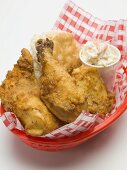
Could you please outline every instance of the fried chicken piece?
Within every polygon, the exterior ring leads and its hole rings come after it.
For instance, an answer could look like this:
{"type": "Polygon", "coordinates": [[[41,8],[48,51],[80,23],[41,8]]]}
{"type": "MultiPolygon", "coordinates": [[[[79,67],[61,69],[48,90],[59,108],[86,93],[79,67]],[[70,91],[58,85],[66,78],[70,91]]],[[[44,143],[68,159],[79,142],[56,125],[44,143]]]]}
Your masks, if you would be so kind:
{"type": "Polygon", "coordinates": [[[36,45],[36,46],[38,53],[38,60],[42,65],[42,75],[40,80],[41,90],[41,98],[51,112],[57,116],[60,120],[67,122],[71,122],[75,120],[80,113],[81,110],[77,111],[77,107],[76,106],[80,103],[81,105],[84,101],[81,101],[80,96],[77,91],[77,88],[75,83],[75,79],[71,77],[69,73],[66,70],[64,66],[60,65],[60,63],[52,57],[53,43],[53,42],[47,39],[46,40],[38,41],[36,45]]]}
{"type": "MultiPolygon", "coordinates": [[[[54,59],[58,61],[60,64],[64,66],[69,73],[75,68],[79,67],[81,64],[81,62],[79,58],[79,53],[80,47],[78,43],[74,38],[74,37],[71,33],[63,31],[51,31],[41,36],[36,36],[33,41],[32,46],[32,50],[35,57],[36,55],[36,48],[35,50],[36,42],[39,40],[48,38],[48,39],[52,40],[54,45],[53,54],[52,54],[54,59]]],[[[38,62],[38,66],[40,66],[39,64],[38,62]]],[[[35,70],[39,70],[37,69],[35,68],[35,70]]],[[[39,77],[38,75],[37,77],[39,77]]],[[[37,64],[36,65],[37,67],[37,64]]]]}
{"type": "Polygon", "coordinates": [[[56,129],[61,126],[61,121],[60,121],[53,115],[48,111],[46,107],[40,99],[40,90],[37,82],[34,75],[33,66],[33,62],[32,57],[28,50],[27,49],[23,49],[22,51],[22,55],[17,62],[12,71],[9,71],[5,79],[0,88],[0,97],[4,106],[4,107],[7,111],[11,111],[15,113],[17,117],[18,118],[25,129],[26,133],[33,136],[37,136],[44,135],[56,129]]]}
{"type": "Polygon", "coordinates": [[[64,121],[66,122],[70,122],[74,121],[81,112],[83,110],[88,111],[92,113],[101,113],[105,114],[106,113],[111,109],[108,94],[105,87],[103,82],[97,70],[93,68],[88,68],[83,65],[80,67],[74,70],[71,75],[67,72],[64,66],[60,64],[57,60],[54,59],[52,55],[53,53],[53,43],[51,40],[47,39],[45,40],[39,40],[36,45],[36,48],[38,52],[37,57],[38,55],[38,60],[42,65],[42,75],[40,80],[41,90],[41,97],[43,101],[51,112],[55,114],[59,119],[64,121]]]}
{"type": "Polygon", "coordinates": [[[94,114],[98,113],[105,114],[111,111],[113,104],[115,101],[114,95],[113,95],[109,92],[107,92],[107,90],[102,79],[101,78],[97,70],[97,69],[83,65],[78,68],[73,70],[72,75],[75,78],[76,82],[77,87],[78,85],[78,90],[79,88],[81,95],[82,93],[84,97],[85,95],[85,102],[87,103],[87,107],[86,111],[87,111],[94,114]]]}

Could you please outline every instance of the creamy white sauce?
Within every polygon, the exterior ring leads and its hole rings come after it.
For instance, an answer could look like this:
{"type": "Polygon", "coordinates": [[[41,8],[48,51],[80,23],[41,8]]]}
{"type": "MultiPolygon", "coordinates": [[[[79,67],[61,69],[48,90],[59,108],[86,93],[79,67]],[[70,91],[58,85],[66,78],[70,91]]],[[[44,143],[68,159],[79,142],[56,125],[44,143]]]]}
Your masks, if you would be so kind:
{"type": "Polygon", "coordinates": [[[115,47],[114,47],[107,42],[92,41],[88,41],[87,43],[82,46],[81,53],[82,58],[84,62],[92,65],[101,66],[107,66],[112,64],[119,60],[119,57],[118,52],[115,47]]]}

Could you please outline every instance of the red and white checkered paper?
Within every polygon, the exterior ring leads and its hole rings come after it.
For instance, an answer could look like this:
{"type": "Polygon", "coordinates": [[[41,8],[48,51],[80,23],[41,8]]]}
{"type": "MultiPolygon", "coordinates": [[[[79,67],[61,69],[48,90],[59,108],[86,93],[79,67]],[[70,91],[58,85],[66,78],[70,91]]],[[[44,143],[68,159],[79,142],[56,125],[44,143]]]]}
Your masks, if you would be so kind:
{"type": "MultiPolygon", "coordinates": [[[[116,95],[116,103],[111,113],[109,113],[105,116],[99,115],[100,114],[94,115],[89,113],[83,112],[79,115],[79,116],[75,121],[60,128],[44,136],[41,137],[46,138],[60,138],[66,136],[71,136],[79,133],[82,132],[90,130],[103,121],[112,114],[116,114],[115,113],[119,105],[122,104],[126,96],[127,92],[127,21],[122,19],[122,20],[115,21],[111,20],[105,21],[99,19],[90,14],[91,13],[86,12],[78,6],[71,1],[68,1],[63,8],[58,19],[55,24],[54,29],[57,30],[61,30],[71,32],[74,36],[77,41],[81,44],[83,44],[90,40],[97,38],[98,38],[104,41],[110,40],[111,44],[116,46],[121,52],[122,57],[121,58],[118,69],[116,71],[116,77],[115,84],[113,88],[114,92],[116,95]]],[[[20,130],[23,131],[23,128],[18,120],[14,114],[10,112],[6,112],[2,115],[2,119],[5,125],[11,130],[15,128],[20,130]]]]}

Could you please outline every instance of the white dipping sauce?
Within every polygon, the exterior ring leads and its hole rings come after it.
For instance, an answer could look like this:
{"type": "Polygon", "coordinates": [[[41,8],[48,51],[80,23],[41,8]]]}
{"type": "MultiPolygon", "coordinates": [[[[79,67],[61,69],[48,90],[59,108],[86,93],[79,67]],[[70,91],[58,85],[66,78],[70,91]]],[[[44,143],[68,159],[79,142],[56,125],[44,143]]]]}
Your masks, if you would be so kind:
{"type": "Polygon", "coordinates": [[[118,49],[114,46],[111,45],[107,42],[92,41],[88,41],[87,43],[82,46],[80,53],[80,59],[85,63],[96,66],[109,66],[119,61],[120,57],[120,53],[118,49]]]}

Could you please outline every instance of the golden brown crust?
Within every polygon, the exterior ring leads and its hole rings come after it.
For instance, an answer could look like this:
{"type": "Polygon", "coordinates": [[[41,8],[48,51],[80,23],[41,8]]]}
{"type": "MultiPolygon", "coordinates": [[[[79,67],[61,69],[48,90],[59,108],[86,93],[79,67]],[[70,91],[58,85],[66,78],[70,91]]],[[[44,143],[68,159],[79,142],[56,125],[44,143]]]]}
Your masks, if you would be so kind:
{"type": "Polygon", "coordinates": [[[114,95],[110,94],[112,93],[107,92],[107,90],[102,79],[101,78],[97,70],[94,68],[83,65],[82,66],[74,70],[73,71],[72,76],[76,79],[76,83],[78,86],[81,91],[82,89],[82,94],[85,96],[87,105],[87,111],[88,111],[94,114],[98,113],[105,114],[111,111],[113,105],[115,100],[114,95]]]}
{"type": "Polygon", "coordinates": [[[66,122],[70,122],[74,121],[81,112],[83,110],[90,112],[94,114],[98,113],[105,114],[110,111],[114,100],[109,100],[110,98],[107,91],[105,86],[96,68],[87,67],[83,65],[78,68],[74,69],[73,70],[72,74],[69,74],[64,66],[60,64],[57,60],[54,59],[51,52],[50,46],[48,47],[43,46],[42,50],[42,54],[43,55],[39,54],[41,65],[42,63],[42,74],[40,82],[41,86],[41,98],[44,102],[50,111],[56,115],[59,119],[66,122]]]}
{"type": "MultiPolygon", "coordinates": [[[[41,35],[39,38],[39,40],[45,39],[47,38],[53,41],[53,58],[59,62],[62,66],[64,66],[68,73],[69,72],[70,72],[75,68],[79,67],[81,64],[81,62],[79,58],[79,54],[80,46],[76,40],[75,40],[73,35],[71,33],[63,31],[52,31],[48,33],[43,35],[41,39],[41,35]]],[[[36,47],[36,42],[35,45],[36,47]]],[[[44,45],[44,42],[43,43],[44,45]]]]}
{"type": "Polygon", "coordinates": [[[0,88],[0,96],[6,110],[14,112],[24,127],[27,133],[33,136],[38,136],[46,134],[50,132],[59,127],[60,127],[61,123],[57,118],[48,111],[46,107],[42,102],[39,97],[40,95],[40,90],[37,82],[34,76],[32,56],[31,55],[27,49],[23,49],[22,51],[22,55],[17,62],[12,71],[9,71],[5,79],[0,88]]]}

